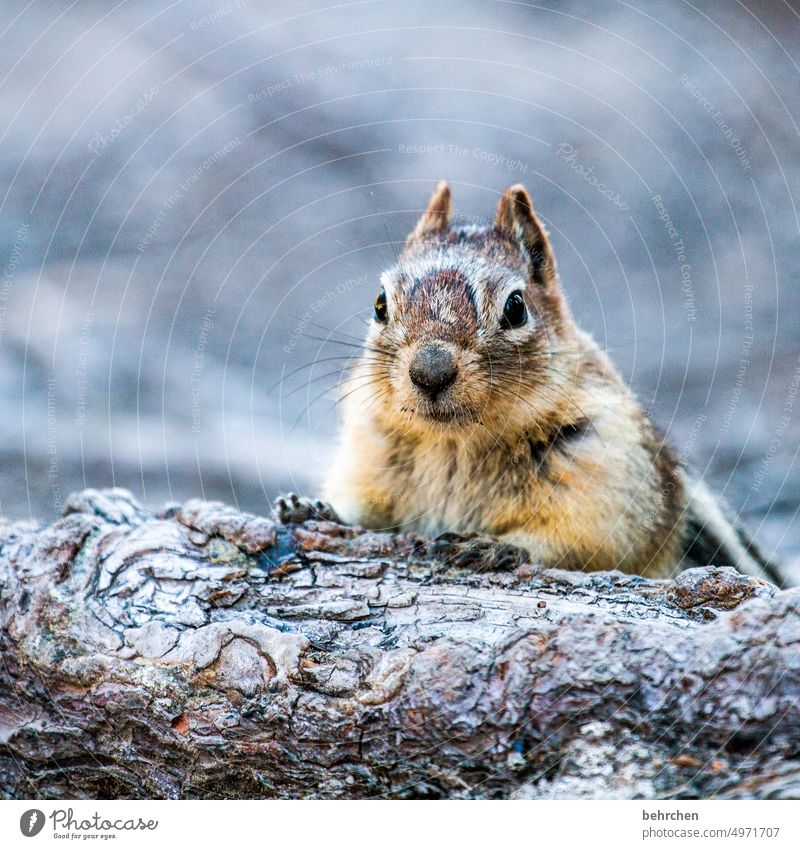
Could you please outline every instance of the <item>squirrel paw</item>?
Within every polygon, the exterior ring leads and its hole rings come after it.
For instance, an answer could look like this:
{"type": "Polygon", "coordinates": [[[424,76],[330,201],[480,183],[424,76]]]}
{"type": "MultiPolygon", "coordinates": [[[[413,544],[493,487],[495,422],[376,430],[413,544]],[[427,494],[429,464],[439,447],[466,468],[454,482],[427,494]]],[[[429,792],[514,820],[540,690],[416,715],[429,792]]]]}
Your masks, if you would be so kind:
{"type": "Polygon", "coordinates": [[[329,521],[341,523],[341,521],[331,506],[322,500],[307,498],[291,493],[277,497],[273,507],[273,519],[280,524],[298,524],[310,520],[329,521]]]}
{"type": "Polygon", "coordinates": [[[433,542],[431,553],[441,559],[445,565],[481,571],[510,571],[529,561],[528,552],[513,545],[469,534],[446,533],[439,536],[433,542]]]}

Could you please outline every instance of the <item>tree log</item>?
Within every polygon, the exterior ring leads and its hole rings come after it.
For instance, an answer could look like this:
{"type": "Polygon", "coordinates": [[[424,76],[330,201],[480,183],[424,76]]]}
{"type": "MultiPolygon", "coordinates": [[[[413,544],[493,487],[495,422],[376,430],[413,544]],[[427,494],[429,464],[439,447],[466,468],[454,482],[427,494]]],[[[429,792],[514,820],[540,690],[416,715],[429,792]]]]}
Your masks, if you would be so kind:
{"type": "Polygon", "coordinates": [[[775,587],[724,568],[692,568],[669,582],[614,573],[587,574],[545,569],[528,563],[524,552],[489,540],[451,536],[435,539],[366,531],[319,519],[288,523],[241,513],[220,503],[193,501],[152,513],[123,490],[85,491],[69,497],[63,518],[51,525],[21,522],[0,528],[0,787],[7,798],[277,798],[320,797],[534,798],[797,797],[800,793],[800,592],[775,587]]]}

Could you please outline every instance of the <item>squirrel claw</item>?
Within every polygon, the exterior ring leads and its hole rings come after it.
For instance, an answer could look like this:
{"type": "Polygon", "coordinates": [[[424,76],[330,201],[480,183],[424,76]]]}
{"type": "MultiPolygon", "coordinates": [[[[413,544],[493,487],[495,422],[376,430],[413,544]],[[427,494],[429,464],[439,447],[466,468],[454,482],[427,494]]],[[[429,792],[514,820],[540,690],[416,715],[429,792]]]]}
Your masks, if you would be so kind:
{"type": "Polygon", "coordinates": [[[309,520],[328,521],[340,523],[341,521],[330,505],[318,499],[312,499],[299,496],[294,493],[278,496],[273,507],[273,519],[281,525],[292,524],[299,524],[309,520]]]}
{"type": "Polygon", "coordinates": [[[433,542],[432,551],[443,560],[445,565],[477,571],[511,571],[529,560],[528,552],[515,546],[469,534],[446,533],[439,536],[433,542]]]}

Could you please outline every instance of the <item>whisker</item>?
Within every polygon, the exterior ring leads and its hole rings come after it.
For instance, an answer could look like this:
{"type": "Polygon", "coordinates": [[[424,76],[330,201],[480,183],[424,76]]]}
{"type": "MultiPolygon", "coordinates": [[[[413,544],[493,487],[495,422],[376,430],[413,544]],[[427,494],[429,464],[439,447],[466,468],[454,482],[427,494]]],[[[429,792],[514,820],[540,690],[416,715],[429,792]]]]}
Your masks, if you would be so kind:
{"type": "MultiPolygon", "coordinates": [[[[376,400],[387,393],[388,389],[385,386],[366,398],[362,402],[353,412],[354,416],[360,413],[365,404],[376,400]]],[[[328,412],[334,409],[341,402],[338,399],[333,406],[329,407],[328,412]]]]}
{"type": "Polygon", "coordinates": [[[323,363],[342,360],[347,361],[354,359],[354,355],[340,355],[340,356],[316,359],[310,362],[300,365],[281,377],[278,381],[270,386],[267,391],[271,392],[285,381],[304,369],[310,368],[319,363],[323,363]]]}
{"type": "MultiPolygon", "coordinates": [[[[591,418],[573,398],[569,396],[558,387],[543,385],[536,386],[536,391],[542,393],[546,390],[551,390],[557,393],[562,398],[575,407],[586,420],[591,420],[591,418]]],[[[514,392],[514,398],[518,401],[526,404],[532,408],[532,404],[526,399],[514,392]]],[[[491,357],[487,357],[491,377],[492,371],[492,366],[491,357]]],[[[518,384],[521,388],[524,384],[519,380],[518,384]]],[[[520,369],[519,376],[521,377],[522,373],[520,369]]]]}
{"type": "Polygon", "coordinates": [[[381,214],[381,219],[386,235],[388,244],[390,247],[394,256],[395,263],[399,264],[399,255],[395,247],[394,241],[391,237],[385,217],[381,214]]]}
{"type": "Polygon", "coordinates": [[[354,335],[346,333],[343,331],[330,328],[315,322],[307,322],[308,325],[329,334],[336,334],[350,340],[363,343],[363,339],[354,335]]]}
{"type": "Polygon", "coordinates": [[[278,381],[270,386],[267,391],[270,392],[275,390],[279,386],[284,384],[295,375],[304,370],[312,368],[318,364],[338,361],[343,362],[343,367],[338,371],[345,372],[350,368],[355,368],[359,365],[365,364],[371,366],[377,367],[386,365],[386,361],[372,356],[368,354],[362,354],[357,360],[354,355],[324,358],[317,359],[297,367],[288,373],[280,377],[278,381]]]}
{"type": "Polygon", "coordinates": [[[369,345],[363,342],[356,344],[335,340],[325,339],[318,337],[305,337],[308,338],[327,343],[328,342],[338,345],[383,356],[389,359],[393,359],[393,355],[389,352],[369,345]]]}
{"type": "MultiPolygon", "coordinates": [[[[345,401],[349,397],[356,392],[361,390],[373,383],[378,383],[387,379],[387,376],[381,375],[369,375],[364,381],[355,386],[343,395],[338,397],[336,403],[337,406],[345,401]]],[[[355,378],[355,380],[359,380],[359,378],[355,378]]]]}
{"type": "MultiPolygon", "coordinates": [[[[309,413],[314,404],[321,399],[335,387],[327,386],[324,390],[313,398],[303,409],[295,421],[290,432],[293,433],[303,416],[309,413]]],[[[351,381],[365,381],[363,385],[368,386],[373,381],[377,381],[383,375],[375,375],[369,374],[350,378],[351,381]]],[[[352,391],[362,388],[362,384],[360,383],[352,391]]],[[[336,404],[340,403],[337,400],[336,404]]]]}
{"type": "Polygon", "coordinates": [[[364,341],[356,343],[338,340],[328,337],[322,337],[304,334],[304,338],[315,341],[321,342],[327,344],[334,344],[358,349],[362,349],[364,346],[364,341]]]}
{"type": "MultiPolygon", "coordinates": [[[[321,380],[333,378],[342,374],[342,370],[336,369],[316,376],[305,381],[298,386],[282,395],[284,399],[288,398],[313,384],[317,383],[321,380]]],[[[331,387],[338,381],[333,380],[331,387]]]]}

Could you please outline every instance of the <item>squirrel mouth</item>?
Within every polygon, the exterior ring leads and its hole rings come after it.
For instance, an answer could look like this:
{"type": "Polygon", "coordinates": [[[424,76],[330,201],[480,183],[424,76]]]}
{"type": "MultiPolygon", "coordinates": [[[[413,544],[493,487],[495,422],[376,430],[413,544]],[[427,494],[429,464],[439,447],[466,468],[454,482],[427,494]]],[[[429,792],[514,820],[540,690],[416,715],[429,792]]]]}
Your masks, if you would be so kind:
{"type": "Polygon", "coordinates": [[[453,406],[451,403],[446,405],[429,402],[418,407],[415,412],[422,418],[439,424],[452,426],[469,423],[475,420],[472,412],[465,408],[453,406]]]}

